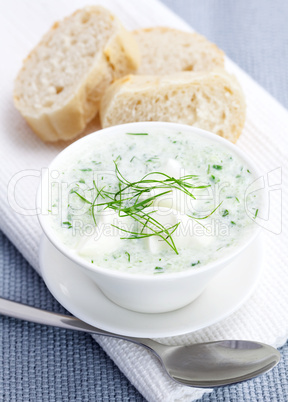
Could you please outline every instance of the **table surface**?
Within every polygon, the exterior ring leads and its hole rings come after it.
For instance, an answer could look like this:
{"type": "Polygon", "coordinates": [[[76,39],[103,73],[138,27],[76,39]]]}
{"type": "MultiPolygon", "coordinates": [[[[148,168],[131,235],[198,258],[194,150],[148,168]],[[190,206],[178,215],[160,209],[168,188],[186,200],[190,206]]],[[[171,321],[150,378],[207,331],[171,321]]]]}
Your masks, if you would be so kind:
{"type": "MultiPolygon", "coordinates": [[[[89,335],[24,322],[5,317],[0,317],[0,401],[103,401],[144,401],[144,399],[97,344],[89,335]]],[[[247,72],[282,104],[288,108],[288,31],[287,27],[288,13],[288,3],[283,0],[249,0],[244,1],[210,0],[163,0],[163,2],[197,30],[224,50],[228,56],[247,72]]],[[[4,235],[0,231],[0,296],[45,309],[60,312],[66,312],[51,295],[41,279],[29,265],[4,235]]],[[[205,394],[201,401],[274,401],[288,401],[288,343],[281,349],[282,361],[273,371],[256,379],[240,384],[215,390],[212,394],[205,394]]]]}

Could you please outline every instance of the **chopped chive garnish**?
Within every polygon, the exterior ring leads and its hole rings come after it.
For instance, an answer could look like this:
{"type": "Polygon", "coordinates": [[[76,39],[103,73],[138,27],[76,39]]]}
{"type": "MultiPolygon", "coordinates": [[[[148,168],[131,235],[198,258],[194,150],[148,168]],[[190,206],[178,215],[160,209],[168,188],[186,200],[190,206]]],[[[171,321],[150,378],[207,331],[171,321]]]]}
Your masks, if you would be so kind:
{"type": "Polygon", "coordinates": [[[160,158],[158,156],[154,156],[149,159],[145,161],[147,162],[156,162],[154,161],[160,158]]]}
{"type": "Polygon", "coordinates": [[[69,230],[71,227],[72,229],[72,225],[71,222],[67,221],[66,222],[62,222],[63,225],[67,225],[69,230]]]}
{"type": "Polygon", "coordinates": [[[236,197],[235,198],[238,203],[240,203],[239,199],[236,197]]]}
{"type": "Polygon", "coordinates": [[[148,135],[148,133],[125,133],[128,135],[148,135]]]}
{"type": "Polygon", "coordinates": [[[240,178],[242,176],[238,174],[237,176],[236,174],[236,178],[240,178]]]}
{"type": "Polygon", "coordinates": [[[233,225],[235,225],[237,224],[233,221],[231,221],[232,226],[233,225]]]}
{"type": "Polygon", "coordinates": [[[217,178],[213,175],[211,175],[210,178],[215,184],[219,182],[221,180],[217,178]]]}
{"type": "Polygon", "coordinates": [[[226,199],[232,199],[234,197],[230,196],[227,196],[226,199]]]}
{"type": "Polygon", "coordinates": [[[130,163],[134,160],[135,156],[134,156],[130,159],[130,163]]]}
{"type": "Polygon", "coordinates": [[[256,219],[256,218],[258,214],[258,208],[255,213],[254,219],[256,219]]]}
{"type": "Polygon", "coordinates": [[[87,168],[83,169],[79,169],[79,170],[84,172],[88,171],[92,171],[92,169],[90,168],[87,168]]]}
{"type": "Polygon", "coordinates": [[[130,255],[126,250],[125,253],[126,254],[128,258],[128,262],[130,262],[130,255]]]}
{"type": "Polygon", "coordinates": [[[80,183],[85,184],[85,180],[84,179],[80,179],[79,182],[80,183]]]}
{"type": "Polygon", "coordinates": [[[103,162],[98,162],[94,160],[92,162],[93,164],[98,165],[102,163],[103,162]]]}
{"type": "Polygon", "coordinates": [[[94,262],[94,260],[91,260],[92,265],[94,262]]]}
{"type": "Polygon", "coordinates": [[[200,264],[200,260],[199,260],[196,262],[191,263],[191,266],[195,266],[199,264],[200,264]]]}
{"type": "Polygon", "coordinates": [[[154,273],[163,273],[164,272],[164,268],[162,267],[156,266],[155,269],[156,272],[154,273]]]}
{"type": "Polygon", "coordinates": [[[222,170],[223,167],[221,165],[217,165],[215,164],[214,163],[213,168],[217,170],[222,170]]]}
{"type": "Polygon", "coordinates": [[[248,168],[247,171],[247,172],[251,174],[251,172],[248,168]]]}
{"type": "Polygon", "coordinates": [[[229,212],[226,208],[222,213],[222,217],[224,217],[228,215],[229,213],[229,212]]]}
{"type": "Polygon", "coordinates": [[[210,172],[210,164],[208,165],[207,174],[211,173],[210,172]]]}

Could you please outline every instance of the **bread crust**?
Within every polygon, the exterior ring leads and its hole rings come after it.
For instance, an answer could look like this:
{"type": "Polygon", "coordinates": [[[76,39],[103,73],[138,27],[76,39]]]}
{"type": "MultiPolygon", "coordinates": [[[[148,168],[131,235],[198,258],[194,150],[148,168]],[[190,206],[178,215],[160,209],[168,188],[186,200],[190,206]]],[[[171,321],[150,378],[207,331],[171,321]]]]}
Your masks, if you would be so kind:
{"type": "MultiPolygon", "coordinates": [[[[116,79],[122,75],[136,70],[139,65],[140,57],[138,46],[132,34],[125,30],[119,21],[111,13],[111,18],[118,22],[119,27],[117,33],[108,40],[102,54],[94,64],[86,76],[82,78],[76,92],[71,96],[59,107],[55,110],[51,109],[42,108],[39,114],[29,113],[20,105],[17,87],[20,83],[20,78],[22,73],[26,68],[26,64],[30,57],[41,48],[60,26],[58,22],[55,22],[36,47],[31,52],[24,61],[21,69],[15,81],[14,98],[14,103],[16,107],[36,134],[44,141],[52,142],[60,140],[69,140],[74,138],[82,132],[86,126],[94,117],[98,113],[101,97],[106,88],[116,79]],[[120,69],[119,64],[119,60],[123,61],[120,69]]],[[[108,11],[100,7],[91,6],[84,9],[90,13],[108,11]]],[[[63,21],[64,24],[71,17],[67,16],[63,21]]],[[[73,14],[81,13],[84,10],[77,10],[73,14]]]]}

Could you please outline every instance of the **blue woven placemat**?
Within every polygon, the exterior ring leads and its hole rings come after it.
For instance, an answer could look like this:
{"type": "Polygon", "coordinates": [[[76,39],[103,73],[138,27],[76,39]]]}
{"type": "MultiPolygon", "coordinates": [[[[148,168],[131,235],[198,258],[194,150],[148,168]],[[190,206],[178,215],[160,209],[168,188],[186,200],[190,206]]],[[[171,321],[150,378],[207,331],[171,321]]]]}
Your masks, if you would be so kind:
{"type": "MultiPolygon", "coordinates": [[[[0,316],[0,401],[137,401],[145,400],[123,375],[105,353],[89,335],[23,322],[0,316]]],[[[164,0],[164,2],[197,30],[219,45],[230,57],[281,102],[284,106],[288,107],[288,31],[287,27],[288,11],[288,3],[283,0],[249,0],[238,2],[230,0],[164,0]]],[[[40,278],[0,231],[0,296],[45,309],[60,312],[66,312],[51,295],[40,278]]],[[[233,386],[217,389],[212,393],[203,397],[201,401],[249,402],[260,401],[288,402],[288,345],[282,348],[282,361],[273,371],[257,379],[233,386]]]]}

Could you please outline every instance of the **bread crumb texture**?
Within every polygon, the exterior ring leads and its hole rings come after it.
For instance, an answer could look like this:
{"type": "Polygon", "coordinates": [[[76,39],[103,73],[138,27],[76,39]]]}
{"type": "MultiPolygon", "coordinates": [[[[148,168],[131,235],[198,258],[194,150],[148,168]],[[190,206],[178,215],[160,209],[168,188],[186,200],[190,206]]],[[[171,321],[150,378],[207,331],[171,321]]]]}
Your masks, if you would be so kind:
{"type": "Polygon", "coordinates": [[[186,32],[174,29],[163,27],[154,27],[134,31],[134,35],[139,47],[141,55],[141,63],[137,73],[143,75],[161,75],[184,71],[210,71],[216,68],[224,68],[224,53],[214,44],[201,35],[197,33],[186,32]]]}
{"type": "Polygon", "coordinates": [[[163,76],[143,76],[131,75],[117,81],[109,87],[101,101],[100,119],[103,127],[131,122],[148,121],[156,121],[175,122],[195,126],[215,133],[233,142],[240,136],[245,120],[245,100],[241,89],[236,79],[224,71],[214,71],[206,73],[185,72],[163,76]]]}
{"type": "Polygon", "coordinates": [[[106,88],[116,79],[137,69],[139,62],[139,53],[137,44],[132,34],[125,30],[118,19],[107,10],[101,7],[87,7],[77,11],[62,21],[56,22],[44,36],[41,41],[23,62],[23,66],[15,81],[14,94],[14,104],[37,134],[44,140],[53,141],[60,139],[71,139],[81,132],[98,111],[101,97],[106,88]]]}

